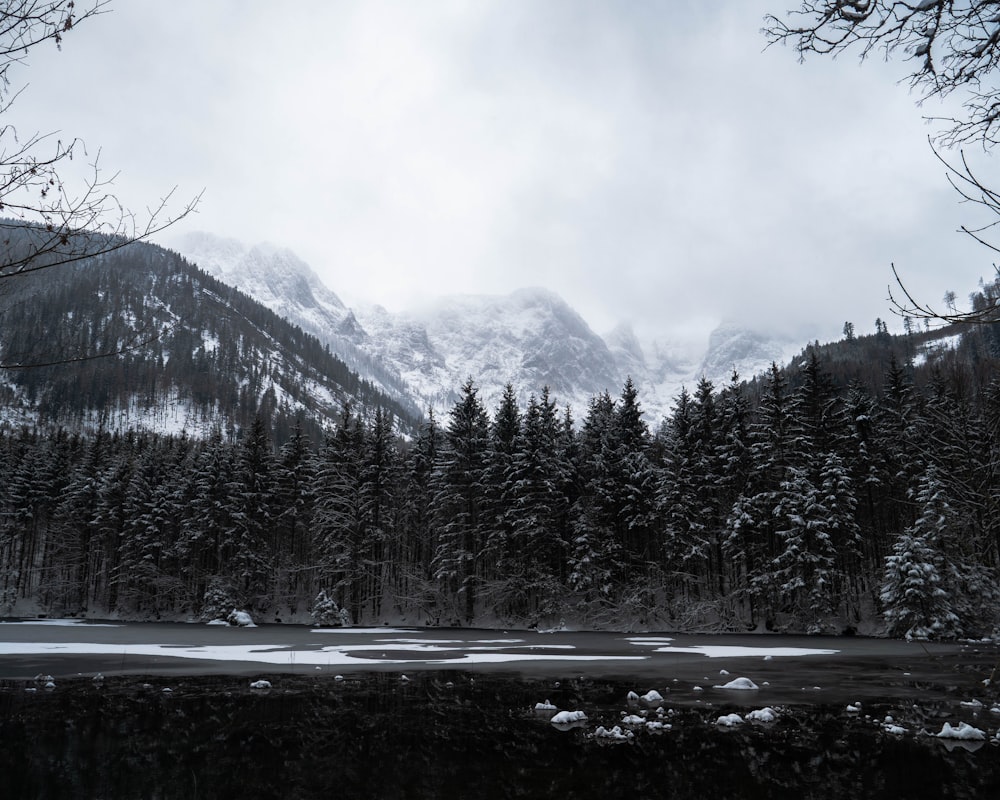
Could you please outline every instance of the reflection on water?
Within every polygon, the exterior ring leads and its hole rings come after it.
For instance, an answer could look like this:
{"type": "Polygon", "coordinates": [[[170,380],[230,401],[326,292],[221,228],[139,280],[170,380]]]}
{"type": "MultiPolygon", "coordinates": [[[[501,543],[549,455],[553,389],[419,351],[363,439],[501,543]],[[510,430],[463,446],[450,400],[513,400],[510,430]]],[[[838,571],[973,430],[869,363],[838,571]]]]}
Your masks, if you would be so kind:
{"type": "MultiPolygon", "coordinates": [[[[636,710],[625,703],[630,686],[603,681],[546,681],[452,672],[419,674],[406,681],[397,674],[372,674],[337,682],[329,678],[269,677],[272,689],[251,690],[249,678],[186,678],[167,684],[163,678],[60,681],[55,689],[28,692],[20,681],[0,684],[0,795],[12,798],[409,798],[620,797],[723,798],[1000,797],[1000,751],[995,744],[947,748],[937,739],[912,735],[922,727],[935,733],[956,709],[933,706],[865,707],[862,713],[847,714],[842,707],[786,708],[775,723],[722,728],[713,723],[720,715],[752,708],[753,698],[711,707],[690,704],[662,717],[671,727],[656,733],[639,726],[627,744],[592,737],[597,725],[611,727],[636,710]],[[548,722],[553,714],[531,710],[544,699],[561,709],[587,711],[587,722],[560,731],[548,722]],[[909,734],[889,735],[880,723],[890,711],[909,734]]],[[[986,720],[980,726],[995,730],[1000,720],[986,720]]]]}

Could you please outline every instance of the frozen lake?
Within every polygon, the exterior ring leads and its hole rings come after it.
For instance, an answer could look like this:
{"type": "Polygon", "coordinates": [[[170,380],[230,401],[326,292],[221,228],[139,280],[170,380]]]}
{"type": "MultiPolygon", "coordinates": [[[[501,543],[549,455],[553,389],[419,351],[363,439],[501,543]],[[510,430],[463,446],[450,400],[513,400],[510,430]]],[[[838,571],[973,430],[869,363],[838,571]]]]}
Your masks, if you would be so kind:
{"type": "Polygon", "coordinates": [[[751,677],[775,702],[814,702],[933,693],[984,670],[989,674],[1000,659],[996,644],[918,643],[859,637],[802,637],[778,635],[689,635],[658,633],[638,633],[396,628],[314,628],[290,625],[265,625],[253,628],[184,624],[99,623],[44,620],[0,622],[0,679],[26,679],[42,673],[60,677],[95,674],[195,675],[200,674],[295,674],[315,676],[380,671],[413,673],[422,670],[503,671],[528,676],[577,676],[638,679],[669,684],[678,699],[697,701],[726,683],[726,674],[751,677]]]}
{"type": "Polygon", "coordinates": [[[0,622],[0,770],[8,796],[22,798],[364,797],[453,798],[564,797],[779,798],[942,797],[1000,797],[1000,692],[992,681],[1000,656],[996,645],[984,643],[925,644],[855,637],[729,636],[390,628],[316,629],[298,626],[265,626],[245,629],[189,624],[100,624],[56,621],[0,622]],[[981,732],[982,739],[941,738],[944,728],[981,732]],[[568,712],[568,724],[553,724],[558,712],[568,712]],[[732,681],[757,688],[726,688],[732,681]]]}

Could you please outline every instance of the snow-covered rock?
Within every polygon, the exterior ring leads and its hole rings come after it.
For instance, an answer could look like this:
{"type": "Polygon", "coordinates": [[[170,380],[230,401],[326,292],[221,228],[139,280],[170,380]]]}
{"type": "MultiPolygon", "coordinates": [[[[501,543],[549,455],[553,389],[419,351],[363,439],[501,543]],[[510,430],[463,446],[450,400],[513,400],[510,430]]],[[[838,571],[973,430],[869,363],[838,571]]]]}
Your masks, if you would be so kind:
{"type": "Polygon", "coordinates": [[[731,690],[758,690],[759,686],[750,679],[745,677],[740,677],[734,679],[723,685],[716,685],[712,688],[731,690]]]}
{"type": "Polygon", "coordinates": [[[227,617],[227,621],[229,625],[239,627],[257,627],[249,613],[244,610],[233,609],[227,617]]]}
{"type": "Polygon", "coordinates": [[[582,721],[586,721],[587,717],[584,711],[561,711],[554,715],[550,720],[551,723],[557,725],[569,724],[582,721]]]}
{"type": "Polygon", "coordinates": [[[535,704],[534,709],[536,711],[556,711],[558,707],[553,704],[547,699],[543,702],[539,702],[535,704]]]}
{"type": "Polygon", "coordinates": [[[724,727],[734,727],[744,723],[744,719],[737,713],[732,713],[718,717],[715,724],[724,727]]]}
{"type": "Polygon", "coordinates": [[[639,699],[648,706],[653,706],[658,705],[663,702],[663,696],[658,691],[651,689],[639,699]]]}
{"type": "Polygon", "coordinates": [[[945,721],[940,732],[936,736],[943,739],[952,739],[970,741],[982,741],[987,738],[985,732],[964,722],[960,722],[956,728],[949,723],[945,721]]]}
{"type": "Polygon", "coordinates": [[[626,742],[634,739],[634,733],[629,730],[624,730],[619,726],[615,726],[610,729],[608,729],[603,726],[598,726],[594,732],[593,737],[598,739],[607,740],[618,742],[626,742]]]}
{"type": "Polygon", "coordinates": [[[765,707],[760,709],[754,710],[747,714],[745,719],[749,721],[765,723],[772,723],[776,721],[778,717],[778,713],[771,707],[765,707]]]}
{"type": "Polygon", "coordinates": [[[268,681],[263,679],[259,679],[250,683],[250,688],[257,690],[266,690],[272,688],[272,684],[268,681]]]}
{"type": "Polygon", "coordinates": [[[626,726],[644,726],[647,720],[642,716],[631,714],[623,714],[620,724],[626,726]]]}

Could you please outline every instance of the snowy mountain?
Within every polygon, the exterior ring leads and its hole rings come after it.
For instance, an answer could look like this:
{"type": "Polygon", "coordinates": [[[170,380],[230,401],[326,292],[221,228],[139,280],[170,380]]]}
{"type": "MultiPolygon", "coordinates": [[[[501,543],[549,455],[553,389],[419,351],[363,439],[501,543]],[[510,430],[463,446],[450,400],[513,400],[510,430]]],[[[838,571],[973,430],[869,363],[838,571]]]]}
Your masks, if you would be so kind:
{"type": "MultiPolygon", "coordinates": [[[[75,429],[125,430],[131,428],[203,436],[218,428],[235,437],[259,415],[276,434],[285,434],[298,422],[319,440],[323,427],[340,418],[344,404],[350,402],[361,414],[380,407],[390,412],[404,432],[414,431],[420,418],[413,404],[399,402],[362,378],[316,339],[256,301],[191,265],[179,256],[154,245],[139,243],[58,271],[44,270],[11,284],[0,305],[0,362],[24,367],[0,371],[0,421],[12,425],[55,425],[75,429]]],[[[301,282],[270,282],[276,296],[289,297],[296,289],[303,298],[301,282]]]]}
{"type": "Polygon", "coordinates": [[[720,387],[728,382],[734,368],[744,377],[751,377],[775,360],[781,363],[800,348],[728,324],[712,334],[703,352],[692,358],[671,342],[640,342],[630,325],[622,324],[602,338],[558,294],[542,288],[527,288],[496,296],[447,296],[425,306],[394,314],[376,304],[349,309],[293,251],[265,244],[248,247],[236,241],[200,232],[182,238],[176,248],[210,274],[236,287],[321,340],[367,380],[400,401],[446,414],[463,383],[472,377],[488,410],[494,409],[508,381],[523,401],[546,386],[558,404],[571,406],[577,419],[582,417],[591,398],[605,390],[615,397],[629,376],[638,386],[648,422],[654,425],[666,414],[682,386],[692,387],[703,374],[720,387]]]}
{"type": "Polygon", "coordinates": [[[419,413],[406,386],[402,383],[399,376],[371,357],[366,342],[368,336],[351,311],[334,292],[325,286],[310,266],[288,249],[265,243],[249,247],[234,239],[223,238],[204,232],[193,232],[182,237],[175,246],[187,259],[223,282],[238,289],[281,316],[327,344],[347,365],[394,399],[407,404],[414,414],[419,413]]]}
{"type": "Polygon", "coordinates": [[[370,350],[390,364],[425,401],[437,407],[450,405],[461,385],[471,377],[480,389],[480,395],[489,410],[494,409],[507,382],[514,386],[523,402],[547,385],[556,401],[582,410],[594,394],[606,390],[616,395],[625,377],[605,341],[591,330],[582,317],[555,293],[536,288],[522,289],[505,296],[454,296],[442,298],[432,305],[394,316],[378,308],[358,310],[358,317],[370,334],[370,350]]]}

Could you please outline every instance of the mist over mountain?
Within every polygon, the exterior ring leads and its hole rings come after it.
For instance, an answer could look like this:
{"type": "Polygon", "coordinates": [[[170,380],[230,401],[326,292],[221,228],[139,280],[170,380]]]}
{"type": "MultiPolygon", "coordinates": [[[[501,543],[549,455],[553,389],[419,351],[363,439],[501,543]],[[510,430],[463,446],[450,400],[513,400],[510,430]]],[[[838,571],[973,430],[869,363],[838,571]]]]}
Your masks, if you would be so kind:
{"type": "Polygon", "coordinates": [[[520,288],[506,295],[452,295],[394,314],[378,304],[378,297],[351,310],[293,251],[266,244],[251,246],[203,232],[182,237],[176,247],[209,273],[238,288],[317,337],[368,380],[398,400],[447,413],[461,386],[471,377],[488,409],[496,406],[507,383],[512,385],[522,403],[547,386],[553,398],[580,418],[593,397],[605,391],[615,396],[629,376],[638,386],[647,421],[655,425],[667,413],[682,386],[692,387],[703,376],[720,385],[728,382],[734,370],[747,379],[776,361],[782,363],[800,348],[793,343],[729,324],[719,326],[695,357],[668,340],[641,343],[630,324],[624,322],[603,337],[594,332],[582,316],[554,291],[541,288],[520,288]]]}

